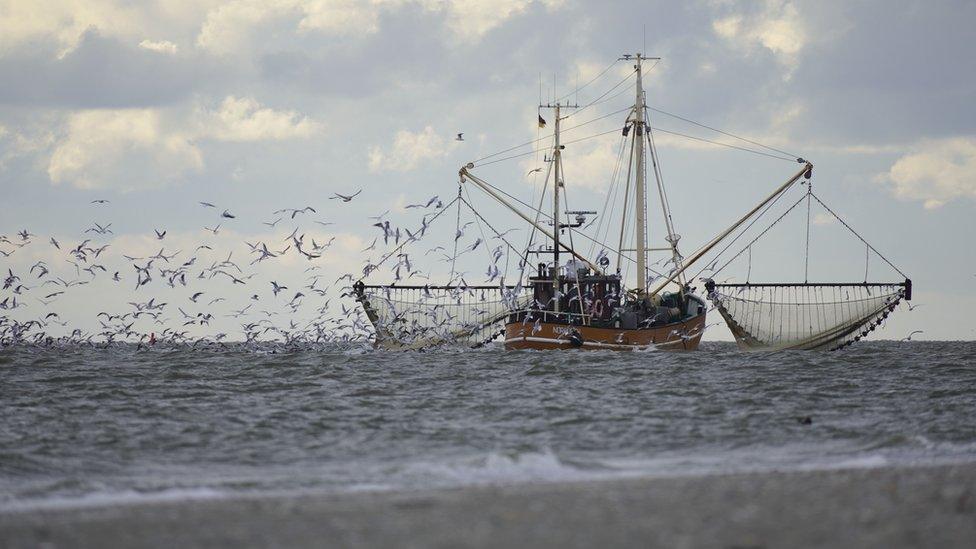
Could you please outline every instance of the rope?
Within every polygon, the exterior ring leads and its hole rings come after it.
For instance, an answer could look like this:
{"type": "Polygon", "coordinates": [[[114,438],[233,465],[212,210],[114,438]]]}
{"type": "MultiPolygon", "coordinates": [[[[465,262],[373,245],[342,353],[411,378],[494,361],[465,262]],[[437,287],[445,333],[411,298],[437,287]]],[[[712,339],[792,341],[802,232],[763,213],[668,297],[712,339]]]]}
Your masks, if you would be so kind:
{"type": "MultiPolygon", "coordinates": [[[[615,200],[618,187],[618,180],[621,164],[626,142],[626,137],[621,136],[618,155],[612,173],[610,187],[607,192],[602,212],[607,214],[611,211],[609,207],[611,200],[611,195],[615,200]]],[[[609,215],[604,215],[600,215],[600,219],[594,232],[599,238],[604,226],[604,220],[608,220],[607,225],[607,230],[609,230],[609,215]]],[[[592,255],[595,250],[595,245],[591,243],[591,247],[588,255],[592,255]]]]}
{"type": "Polygon", "coordinates": [[[903,277],[907,279],[910,278],[906,275],[885,257],[879,252],[831,209],[819,199],[816,195],[811,193],[812,197],[832,215],[839,221],[853,234],[859,239],[872,251],[903,277]]]}
{"type": "MultiPolygon", "coordinates": [[[[716,260],[713,264],[717,263],[717,258],[719,257],[729,249],[756,223],[787,193],[785,191],[777,197],[744,228],[740,231],[738,235],[734,238],[720,251],[716,255],[716,260]]],[[[693,279],[698,278],[707,268],[707,266],[699,270],[692,278],[693,279]]],[[[721,268],[713,271],[713,275],[719,273],[723,268],[729,264],[730,260],[721,268]]],[[[741,255],[742,251],[740,251],[736,256],[741,255]]]]}
{"type": "MultiPolygon", "coordinates": [[[[546,136],[537,138],[533,140],[499,151],[471,161],[475,165],[484,160],[509,152],[513,151],[526,146],[546,140],[551,139],[551,135],[547,134],[546,136]]],[[[627,107],[620,109],[604,115],[561,130],[564,133],[574,130],[589,124],[632,109],[632,105],[627,107]]],[[[548,147],[531,150],[528,154],[548,149],[548,147]]],[[[563,119],[568,118],[563,116],[563,119]]]]}
{"type": "Polygon", "coordinates": [[[565,94],[554,101],[558,102],[576,93],[585,88],[596,81],[604,75],[617,64],[618,60],[614,60],[602,71],[596,76],[582,86],[577,88],[572,92],[565,94]]]}
{"type": "MultiPolygon", "coordinates": [[[[750,267],[751,265],[751,248],[754,243],[763,236],[774,226],[802,202],[806,197],[805,195],[798,200],[787,210],[751,241],[747,245],[745,248],[736,254],[718,269],[713,272],[717,273],[721,271],[748,249],[750,252],[750,267]]],[[[744,234],[744,232],[739,235],[744,234]]]]}
{"type": "MultiPolygon", "coordinates": [[[[399,251],[413,240],[409,239],[402,244],[398,246],[381,258],[374,266],[374,270],[399,251]]],[[[460,197],[460,195],[445,206],[427,222],[428,228],[432,222],[445,212],[449,210],[450,208],[460,197]]],[[[369,275],[364,275],[357,280],[361,281],[369,275]]]]}
{"type": "Polygon", "coordinates": [[[783,156],[776,155],[739,146],[730,144],[692,136],[678,132],[654,127],[653,130],[662,132],[694,140],[734,149],[776,159],[787,161],[792,163],[796,163],[796,158],[792,158],[783,156]]]}
{"type": "MultiPolygon", "coordinates": [[[[513,196],[505,191],[487,182],[482,180],[482,183],[499,193],[504,195],[510,199],[527,208],[535,212],[540,216],[551,221],[552,217],[538,209],[513,196]]],[[[612,249],[605,243],[597,240],[580,232],[580,236],[589,241],[608,249],[612,249]]],[[[658,276],[663,276],[662,273],[649,268],[647,269],[658,276]]],[[[634,259],[627,257],[632,263],[636,261],[634,259]]]]}
{"type": "Polygon", "coordinates": [[[794,159],[798,158],[798,155],[793,154],[734,134],[700,123],[678,115],[659,109],[651,107],[645,107],[654,111],[712,131],[761,147],[784,155],[793,157],[794,159]]]}
{"type": "MultiPolygon", "coordinates": [[[[461,204],[458,202],[456,226],[452,259],[450,277],[449,275],[449,280],[453,281],[454,277],[457,254],[458,243],[460,239],[457,234],[460,229],[460,222],[461,204]]],[[[458,194],[455,201],[461,200],[462,186],[459,182],[458,189],[458,194]]]]}
{"type": "Polygon", "coordinates": [[[808,191],[806,196],[807,200],[806,234],[805,261],[805,282],[808,282],[809,278],[808,274],[809,266],[809,255],[810,233],[810,228],[811,202],[810,197],[812,194],[812,183],[808,180],[807,185],[808,191]]]}
{"type": "Polygon", "coordinates": [[[626,82],[636,74],[636,68],[632,71],[615,85],[598,97],[586,105],[578,109],[574,112],[562,118],[565,119],[564,120],[576,115],[588,108],[594,105],[618,87],[626,82]]]}
{"type": "MultiPolygon", "coordinates": [[[[507,156],[493,160],[490,162],[483,162],[477,166],[486,166],[515,158],[518,158],[539,152],[539,151],[548,149],[548,147],[545,149],[537,149],[519,154],[514,154],[511,156],[507,156]]],[[[564,145],[569,145],[609,134],[619,132],[620,128],[614,128],[612,130],[583,137],[569,141],[565,141],[560,144],[564,145]]]]}
{"type": "MultiPolygon", "coordinates": [[[[468,201],[461,197],[461,200],[472,212],[479,219],[493,232],[494,232],[496,237],[501,239],[509,248],[520,256],[523,260],[528,261],[527,255],[524,255],[503,237],[501,233],[494,228],[488,221],[484,219],[481,215],[468,201]]],[[[483,234],[484,239],[487,248],[487,237],[486,239],[483,234]]]]}
{"type": "MultiPolygon", "coordinates": [[[[526,253],[531,248],[537,229],[536,227],[539,223],[539,216],[542,215],[542,204],[544,203],[548,188],[548,181],[553,169],[553,163],[549,161],[547,168],[546,175],[543,183],[542,190],[539,201],[539,206],[536,208],[529,208],[535,210],[536,216],[526,242],[526,253]]],[[[523,279],[525,269],[528,265],[527,260],[520,269],[519,280],[523,279]]]]}

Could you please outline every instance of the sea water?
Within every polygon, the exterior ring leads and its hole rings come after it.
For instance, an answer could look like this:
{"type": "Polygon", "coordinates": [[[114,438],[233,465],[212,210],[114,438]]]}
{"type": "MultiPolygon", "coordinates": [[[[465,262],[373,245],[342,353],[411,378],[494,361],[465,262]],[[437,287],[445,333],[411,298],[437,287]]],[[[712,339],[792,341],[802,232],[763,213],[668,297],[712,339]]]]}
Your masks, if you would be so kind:
{"type": "Polygon", "coordinates": [[[10,348],[0,350],[0,508],[29,508],[307,491],[407,490],[475,485],[760,471],[918,464],[976,460],[976,342],[866,342],[838,352],[747,353],[725,343],[705,343],[698,352],[511,352],[498,348],[393,353],[355,348],[304,349],[212,347],[10,348]]]}

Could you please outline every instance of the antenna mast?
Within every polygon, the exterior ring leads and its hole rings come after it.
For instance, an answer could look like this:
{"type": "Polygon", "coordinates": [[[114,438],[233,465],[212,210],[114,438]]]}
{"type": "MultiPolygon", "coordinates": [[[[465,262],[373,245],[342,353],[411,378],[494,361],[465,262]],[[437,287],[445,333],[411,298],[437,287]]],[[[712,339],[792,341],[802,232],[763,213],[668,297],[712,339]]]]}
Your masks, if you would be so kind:
{"type": "MultiPolygon", "coordinates": [[[[561,161],[561,151],[563,147],[560,142],[561,109],[566,108],[577,108],[579,105],[565,105],[557,101],[553,103],[540,105],[540,108],[550,108],[554,110],[554,142],[552,156],[550,160],[553,164],[553,212],[552,216],[553,230],[553,263],[551,271],[555,297],[560,289],[559,279],[560,267],[559,259],[560,255],[560,233],[563,228],[570,225],[562,224],[560,220],[560,190],[563,186],[563,171],[561,161]]],[[[554,312],[559,312],[559,300],[555,299],[554,312]]]]}

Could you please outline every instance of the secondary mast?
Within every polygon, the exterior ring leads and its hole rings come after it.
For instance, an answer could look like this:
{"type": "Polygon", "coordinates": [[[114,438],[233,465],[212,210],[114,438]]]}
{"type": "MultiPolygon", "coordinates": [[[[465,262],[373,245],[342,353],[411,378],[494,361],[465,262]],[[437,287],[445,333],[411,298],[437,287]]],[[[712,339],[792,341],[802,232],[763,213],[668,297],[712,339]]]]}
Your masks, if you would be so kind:
{"type": "Polygon", "coordinates": [[[559,278],[560,265],[559,260],[560,233],[561,229],[560,224],[559,205],[561,180],[560,151],[560,110],[561,105],[557,102],[554,107],[554,150],[552,158],[554,165],[553,220],[553,234],[554,238],[552,275],[553,281],[554,311],[558,313],[560,308],[559,289],[560,289],[559,278]]]}

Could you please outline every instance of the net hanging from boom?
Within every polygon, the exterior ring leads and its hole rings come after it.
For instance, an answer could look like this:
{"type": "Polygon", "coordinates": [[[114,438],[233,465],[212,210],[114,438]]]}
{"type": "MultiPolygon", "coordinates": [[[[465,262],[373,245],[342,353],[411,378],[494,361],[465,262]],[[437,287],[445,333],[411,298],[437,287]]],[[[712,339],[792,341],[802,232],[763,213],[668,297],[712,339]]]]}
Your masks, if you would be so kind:
{"type": "Polygon", "coordinates": [[[420,286],[366,285],[360,284],[353,288],[377,332],[376,339],[378,346],[390,348],[420,348],[448,344],[479,346],[495,338],[501,329],[499,325],[513,309],[523,308],[527,304],[514,297],[515,286],[420,286]]]}
{"type": "Polygon", "coordinates": [[[900,301],[910,296],[910,282],[899,283],[795,283],[725,284],[705,283],[709,298],[725,320],[740,347],[750,349],[780,350],[784,349],[823,350],[835,350],[851,344],[870,333],[893,311],[900,301]]]}
{"type": "MultiPolygon", "coordinates": [[[[375,342],[378,347],[391,349],[418,349],[441,345],[480,346],[497,337],[502,331],[501,325],[511,311],[526,308],[529,295],[521,291],[521,286],[510,286],[500,282],[496,285],[468,285],[455,269],[456,260],[463,252],[458,250],[462,205],[475,215],[483,236],[474,246],[490,238],[483,231],[482,223],[511,250],[517,251],[459,192],[458,196],[429,219],[425,218],[419,231],[409,232],[410,237],[364,270],[364,276],[352,286],[352,294],[361,305],[375,330],[375,342]],[[410,272],[411,268],[406,251],[407,246],[420,240],[435,220],[456,205],[457,211],[453,255],[444,255],[451,265],[450,281],[445,285],[425,284],[399,284],[401,271],[410,272]],[[392,264],[398,281],[388,284],[365,284],[364,280],[387,262],[392,264]]],[[[502,257],[498,247],[489,259],[495,266],[495,276],[501,274],[497,267],[498,260],[502,257]]],[[[487,250],[487,241],[482,248],[487,250]]]]}
{"type": "MultiPolygon", "coordinates": [[[[740,348],[754,350],[837,350],[860,340],[881,325],[902,300],[910,300],[912,292],[911,280],[856,232],[812,192],[808,182],[806,193],[720,267],[713,270],[716,275],[744,254],[748,253],[750,273],[752,246],[781,221],[805,202],[807,236],[804,271],[809,277],[809,249],[811,205],[815,202],[865,245],[865,267],[864,280],[859,282],[766,282],[758,283],[747,281],[740,283],[716,283],[710,278],[704,280],[709,299],[726,322],[740,348]],[[903,282],[868,282],[867,264],[872,253],[905,278],[903,282]]],[[[752,223],[721,251],[720,256],[751,227],[752,223]]]]}

